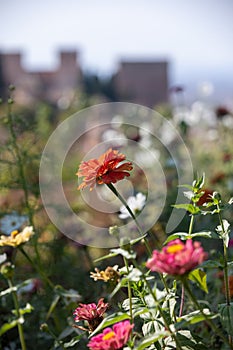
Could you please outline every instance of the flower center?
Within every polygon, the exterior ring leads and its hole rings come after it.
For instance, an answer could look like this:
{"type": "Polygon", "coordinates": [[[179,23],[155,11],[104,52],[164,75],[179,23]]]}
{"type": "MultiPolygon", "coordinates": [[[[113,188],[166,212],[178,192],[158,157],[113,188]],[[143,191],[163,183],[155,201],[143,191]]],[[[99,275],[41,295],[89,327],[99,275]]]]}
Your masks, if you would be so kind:
{"type": "Polygon", "coordinates": [[[181,244],[176,244],[172,245],[168,247],[167,248],[167,253],[175,253],[182,250],[183,249],[183,245],[181,244]]]}
{"type": "Polygon", "coordinates": [[[17,230],[15,230],[11,232],[11,236],[14,238],[15,237],[19,234],[19,231],[17,230]]]}
{"type": "Polygon", "coordinates": [[[103,336],[103,340],[108,340],[114,337],[115,335],[116,334],[112,331],[109,332],[103,336]]]}

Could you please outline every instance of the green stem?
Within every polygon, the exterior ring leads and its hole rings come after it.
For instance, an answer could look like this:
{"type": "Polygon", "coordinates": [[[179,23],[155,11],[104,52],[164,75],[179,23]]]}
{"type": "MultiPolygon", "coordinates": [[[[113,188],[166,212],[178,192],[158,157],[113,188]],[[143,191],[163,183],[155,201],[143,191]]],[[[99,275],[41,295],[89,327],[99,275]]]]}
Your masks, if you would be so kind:
{"type": "MultiPolygon", "coordinates": [[[[230,307],[231,301],[230,291],[228,273],[228,259],[227,248],[223,239],[223,246],[224,252],[223,250],[224,266],[224,280],[226,299],[226,303],[228,307],[230,307]]],[[[218,214],[219,220],[222,230],[223,234],[226,234],[223,222],[219,205],[217,203],[218,214]]],[[[228,335],[229,343],[231,345],[233,345],[233,340],[231,335],[228,335]]]]}
{"type": "MultiPolygon", "coordinates": [[[[130,310],[129,308],[130,314],[130,318],[132,324],[133,322],[133,317],[132,302],[132,296],[131,283],[132,282],[128,281],[128,292],[129,304],[130,310]]],[[[128,275],[129,273],[129,267],[127,259],[124,257],[123,256],[124,263],[126,267],[127,271],[128,275]]]]}
{"type": "Polygon", "coordinates": [[[33,215],[29,201],[29,193],[27,183],[25,176],[24,169],[23,161],[19,147],[17,143],[17,137],[14,129],[14,125],[12,113],[11,108],[11,104],[8,104],[8,116],[10,135],[11,133],[12,144],[15,151],[17,164],[18,166],[21,183],[24,192],[25,200],[25,204],[28,211],[29,221],[32,226],[34,226],[33,221],[33,215]]]}
{"type": "MultiPolygon", "coordinates": [[[[228,263],[227,248],[223,240],[224,254],[223,253],[224,261],[224,279],[226,295],[226,300],[227,306],[230,306],[231,301],[230,292],[229,284],[228,273],[228,263]]],[[[225,234],[225,230],[223,222],[221,215],[219,206],[217,204],[217,207],[219,211],[218,215],[220,224],[222,229],[223,234],[225,234]]]]}
{"type": "Polygon", "coordinates": [[[182,348],[178,339],[176,335],[171,331],[170,326],[167,321],[164,313],[162,308],[159,303],[152,289],[152,288],[146,278],[144,273],[140,267],[137,263],[135,259],[133,259],[134,266],[142,273],[142,277],[146,284],[148,289],[154,300],[156,305],[157,305],[159,312],[163,320],[165,328],[167,329],[171,336],[174,340],[176,344],[177,348],[176,349],[182,350],[182,348]]]}
{"type": "Polygon", "coordinates": [[[182,285],[181,300],[179,313],[179,317],[181,317],[183,312],[184,302],[184,297],[185,291],[183,283],[182,285]]]}
{"type": "Polygon", "coordinates": [[[23,327],[21,323],[20,322],[20,316],[21,318],[20,312],[18,300],[17,294],[15,290],[13,288],[13,284],[11,279],[9,278],[7,278],[9,287],[12,289],[12,294],[14,305],[16,312],[16,313],[18,320],[17,326],[18,328],[19,336],[22,349],[22,350],[26,350],[26,345],[24,337],[23,327]]]}
{"type": "Polygon", "coordinates": [[[45,282],[46,282],[53,290],[54,286],[50,279],[49,279],[41,268],[40,266],[39,266],[34,262],[23,248],[22,246],[19,246],[19,249],[21,252],[26,258],[35,269],[40,275],[45,282]]]}
{"type": "Polygon", "coordinates": [[[62,341],[57,337],[49,327],[47,323],[46,324],[42,324],[41,326],[41,330],[45,332],[50,334],[54,340],[58,343],[63,350],[65,350],[65,348],[62,341]]]}
{"type": "MultiPolygon", "coordinates": [[[[19,174],[19,178],[24,194],[25,205],[27,210],[30,225],[35,229],[35,227],[33,217],[33,211],[30,204],[29,199],[29,192],[26,178],[25,174],[23,158],[21,154],[21,152],[17,142],[17,136],[14,129],[14,124],[12,112],[11,107],[11,103],[8,103],[8,119],[10,135],[11,135],[12,145],[15,153],[15,157],[18,168],[19,174]]],[[[34,245],[36,254],[38,259],[38,263],[40,263],[40,258],[37,245],[37,241],[38,240],[34,239],[34,245]]],[[[9,98],[13,101],[11,97],[9,98]]]]}
{"type": "Polygon", "coordinates": [[[186,290],[191,300],[198,310],[200,310],[201,313],[205,319],[205,320],[207,323],[222,340],[224,342],[229,345],[232,350],[233,348],[232,344],[228,342],[227,338],[225,338],[213,321],[203,312],[203,308],[202,307],[198,302],[195,296],[192,292],[190,288],[186,278],[184,278],[182,282],[183,282],[184,287],[186,290]]]}
{"type": "MultiPolygon", "coordinates": [[[[133,219],[134,220],[137,227],[139,231],[140,235],[142,235],[144,234],[141,228],[139,223],[138,222],[136,217],[128,205],[126,201],[117,190],[113,185],[114,184],[110,183],[106,185],[108,186],[108,188],[113,192],[126,208],[128,211],[130,215],[133,219]]],[[[148,243],[147,239],[145,237],[143,240],[149,255],[150,257],[152,253],[152,252],[148,243]]]]}
{"type": "Polygon", "coordinates": [[[95,267],[92,260],[91,255],[90,255],[88,246],[84,245],[86,246],[83,246],[82,250],[85,255],[86,258],[88,263],[89,267],[90,270],[94,270],[95,267]]]}
{"type": "Polygon", "coordinates": [[[189,238],[193,237],[191,236],[192,234],[194,222],[194,215],[191,214],[191,216],[189,228],[189,232],[188,233],[190,237],[189,238]]]}

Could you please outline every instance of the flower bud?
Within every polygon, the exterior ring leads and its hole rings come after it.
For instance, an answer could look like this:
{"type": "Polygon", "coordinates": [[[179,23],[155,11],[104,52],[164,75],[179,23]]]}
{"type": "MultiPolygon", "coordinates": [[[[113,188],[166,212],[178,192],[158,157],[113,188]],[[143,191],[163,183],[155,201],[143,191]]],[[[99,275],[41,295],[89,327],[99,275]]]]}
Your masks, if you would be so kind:
{"type": "Polygon", "coordinates": [[[1,267],[0,271],[3,276],[7,279],[11,279],[13,277],[14,273],[15,266],[9,262],[5,262],[7,263],[4,263],[1,267]]]}
{"type": "Polygon", "coordinates": [[[118,237],[119,235],[119,230],[118,226],[114,225],[116,226],[110,226],[109,229],[109,234],[113,236],[118,237]]]}
{"type": "Polygon", "coordinates": [[[47,324],[46,323],[42,323],[44,324],[41,324],[40,329],[43,333],[44,332],[49,333],[49,328],[47,324]]]}

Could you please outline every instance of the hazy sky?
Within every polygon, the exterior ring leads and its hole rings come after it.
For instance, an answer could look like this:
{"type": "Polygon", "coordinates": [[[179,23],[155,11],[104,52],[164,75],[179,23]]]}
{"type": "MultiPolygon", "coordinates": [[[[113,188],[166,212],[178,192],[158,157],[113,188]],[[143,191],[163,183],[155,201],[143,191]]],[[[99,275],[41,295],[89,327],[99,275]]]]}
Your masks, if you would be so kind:
{"type": "Polygon", "coordinates": [[[194,89],[201,81],[209,81],[213,83],[217,92],[224,92],[228,98],[233,97],[233,0],[114,0],[69,0],[65,1],[51,0],[38,1],[20,0],[0,0],[0,50],[4,52],[20,50],[24,52],[24,65],[31,69],[50,69],[56,62],[56,52],[60,48],[71,48],[80,50],[83,67],[90,70],[108,74],[114,70],[121,59],[166,59],[170,61],[170,83],[182,83],[190,85],[190,89],[194,89]]]}

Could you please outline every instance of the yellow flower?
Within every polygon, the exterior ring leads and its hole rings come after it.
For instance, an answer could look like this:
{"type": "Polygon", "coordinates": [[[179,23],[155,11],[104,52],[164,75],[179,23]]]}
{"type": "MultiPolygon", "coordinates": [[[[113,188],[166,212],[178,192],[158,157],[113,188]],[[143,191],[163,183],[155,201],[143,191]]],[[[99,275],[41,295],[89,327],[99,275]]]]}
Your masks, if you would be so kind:
{"type": "Polygon", "coordinates": [[[16,231],[18,230],[12,231],[10,236],[6,236],[2,235],[0,238],[0,246],[9,246],[16,247],[28,241],[34,234],[33,228],[32,226],[28,226],[24,228],[22,232],[16,231]]]}

